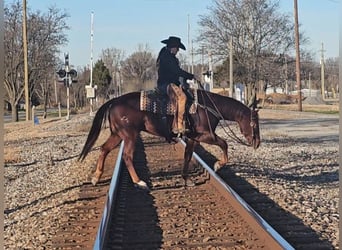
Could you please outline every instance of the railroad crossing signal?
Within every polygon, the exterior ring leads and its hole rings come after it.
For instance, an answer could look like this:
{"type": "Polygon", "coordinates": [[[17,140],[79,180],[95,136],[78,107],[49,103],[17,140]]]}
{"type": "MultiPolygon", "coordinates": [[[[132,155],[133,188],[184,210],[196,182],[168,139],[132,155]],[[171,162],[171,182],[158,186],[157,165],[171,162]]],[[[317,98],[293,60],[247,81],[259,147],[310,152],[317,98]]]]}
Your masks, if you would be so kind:
{"type": "Polygon", "coordinates": [[[63,77],[64,79],[66,75],[66,71],[64,69],[60,69],[60,70],[56,72],[58,74],[59,78],[63,79],[63,77]]]}
{"type": "Polygon", "coordinates": [[[59,82],[63,82],[64,84],[64,86],[68,87],[72,85],[72,83],[77,83],[77,71],[74,69],[69,69],[69,55],[67,52],[65,55],[65,68],[60,70],[56,72],[59,78],[59,82]]]}
{"type": "Polygon", "coordinates": [[[70,103],[69,86],[73,85],[71,84],[77,82],[76,77],[77,79],[77,71],[73,69],[70,69],[69,64],[69,54],[67,53],[63,56],[65,56],[65,62],[64,69],[60,69],[60,70],[56,72],[59,78],[59,82],[63,82],[65,84],[63,85],[67,87],[67,113],[66,120],[69,120],[70,116],[70,103]]]}

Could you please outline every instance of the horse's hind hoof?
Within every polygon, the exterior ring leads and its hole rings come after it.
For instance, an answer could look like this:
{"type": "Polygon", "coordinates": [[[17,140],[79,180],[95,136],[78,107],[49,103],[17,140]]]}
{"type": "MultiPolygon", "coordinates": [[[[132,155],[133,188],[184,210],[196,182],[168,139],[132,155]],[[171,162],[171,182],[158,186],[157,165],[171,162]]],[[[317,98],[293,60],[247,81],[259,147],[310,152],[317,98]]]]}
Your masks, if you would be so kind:
{"type": "Polygon", "coordinates": [[[135,187],[146,191],[149,191],[149,187],[147,185],[144,181],[140,180],[139,182],[135,183],[134,184],[135,187]]]}
{"type": "Polygon", "coordinates": [[[185,180],[184,185],[186,187],[194,187],[196,185],[195,182],[194,182],[191,180],[185,180]]]}
{"type": "Polygon", "coordinates": [[[219,163],[218,160],[217,162],[215,162],[214,166],[214,170],[216,173],[219,169],[220,171],[221,166],[222,167],[219,163]]]}
{"type": "Polygon", "coordinates": [[[97,182],[98,184],[98,179],[95,177],[94,176],[91,180],[91,184],[92,182],[93,186],[96,186],[97,182]]]}

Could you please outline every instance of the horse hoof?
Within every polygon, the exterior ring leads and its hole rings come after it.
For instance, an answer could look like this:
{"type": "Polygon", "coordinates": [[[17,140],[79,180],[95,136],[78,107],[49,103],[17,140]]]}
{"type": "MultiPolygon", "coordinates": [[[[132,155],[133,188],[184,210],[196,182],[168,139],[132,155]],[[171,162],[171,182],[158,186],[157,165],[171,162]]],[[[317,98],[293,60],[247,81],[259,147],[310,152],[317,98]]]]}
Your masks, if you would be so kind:
{"type": "Polygon", "coordinates": [[[185,187],[194,187],[196,185],[195,182],[194,182],[191,180],[185,180],[185,187]]]}
{"type": "Polygon", "coordinates": [[[97,182],[98,184],[98,179],[95,177],[93,177],[91,181],[91,184],[92,182],[93,186],[96,186],[97,182]]]}
{"type": "Polygon", "coordinates": [[[215,162],[214,167],[214,171],[217,172],[221,167],[222,166],[218,163],[220,162],[215,162]]]}
{"type": "Polygon", "coordinates": [[[149,191],[149,187],[147,185],[144,181],[140,180],[139,182],[135,183],[134,182],[134,186],[140,189],[144,190],[149,191]]]}

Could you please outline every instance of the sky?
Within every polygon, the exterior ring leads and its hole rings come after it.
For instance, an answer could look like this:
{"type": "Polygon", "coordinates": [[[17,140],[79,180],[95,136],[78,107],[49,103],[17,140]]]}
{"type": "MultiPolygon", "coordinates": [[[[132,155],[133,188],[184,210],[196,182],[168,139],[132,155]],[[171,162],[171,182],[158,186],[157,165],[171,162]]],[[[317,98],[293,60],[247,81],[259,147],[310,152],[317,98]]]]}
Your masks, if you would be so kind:
{"type": "MultiPolygon", "coordinates": [[[[91,52],[91,15],[93,11],[93,63],[98,60],[102,50],[112,48],[123,50],[127,56],[138,50],[139,45],[148,46],[156,56],[163,45],[160,41],[172,35],[180,37],[184,45],[188,48],[188,32],[190,36],[190,40],[196,38],[199,28],[197,23],[200,15],[206,15],[210,14],[208,7],[213,6],[213,0],[94,0],[60,0],[56,1],[48,0],[27,0],[28,8],[45,12],[49,6],[55,5],[59,9],[64,10],[71,16],[66,20],[71,29],[66,31],[69,41],[67,45],[61,48],[61,59],[65,51],[69,53],[70,63],[76,67],[82,67],[90,64],[91,52]]],[[[325,58],[339,57],[339,18],[340,4],[341,0],[298,0],[298,12],[300,29],[309,39],[311,43],[305,47],[316,53],[315,60],[319,61],[321,43],[324,42],[325,58]]],[[[288,14],[293,18],[293,0],[280,0],[280,12],[288,14]]],[[[14,0],[5,0],[6,5],[14,0]]],[[[179,51],[183,54],[188,52],[179,51]]]]}

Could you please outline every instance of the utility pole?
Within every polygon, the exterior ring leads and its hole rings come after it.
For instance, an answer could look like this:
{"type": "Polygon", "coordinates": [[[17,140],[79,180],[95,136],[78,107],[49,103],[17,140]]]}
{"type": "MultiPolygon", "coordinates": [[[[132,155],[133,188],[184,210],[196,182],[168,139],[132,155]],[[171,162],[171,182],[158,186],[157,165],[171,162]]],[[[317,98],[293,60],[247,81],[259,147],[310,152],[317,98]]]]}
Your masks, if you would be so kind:
{"type": "Polygon", "coordinates": [[[190,66],[191,68],[190,63],[190,54],[189,56],[190,52],[190,16],[188,13],[188,35],[187,33],[188,37],[188,50],[189,48],[188,52],[189,50],[188,55],[188,61],[187,59],[188,63],[188,72],[190,72],[190,66]]]}
{"type": "Polygon", "coordinates": [[[322,42],[321,47],[321,57],[320,61],[321,67],[321,81],[322,95],[322,99],[325,100],[325,81],[324,77],[325,73],[324,62],[324,46],[322,42]]]}
{"type": "Polygon", "coordinates": [[[193,44],[193,40],[191,40],[191,72],[193,75],[194,71],[194,59],[193,44]]]}
{"type": "Polygon", "coordinates": [[[55,79],[54,81],[54,85],[55,93],[55,101],[57,105],[58,102],[57,88],[57,83],[55,79]]]}
{"type": "Polygon", "coordinates": [[[300,69],[300,57],[299,40],[299,36],[298,17],[298,11],[297,0],[294,0],[294,10],[295,28],[295,38],[296,56],[296,80],[298,92],[298,111],[302,111],[302,105],[301,88],[300,69]]]}
{"type": "Polygon", "coordinates": [[[213,88],[213,79],[214,75],[213,71],[212,58],[212,54],[210,50],[208,54],[209,66],[210,77],[209,80],[210,78],[209,87],[209,91],[211,92],[213,88]]]}
{"type": "Polygon", "coordinates": [[[234,98],[233,97],[234,88],[233,83],[233,39],[234,38],[230,37],[229,48],[229,74],[230,88],[229,86],[230,90],[230,97],[234,98]]]}
{"type": "MultiPolygon", "coordinates": [[[[23,41],[24,61],[24,84],[25,100],[26,120],[27,121],[31,120],[31,108],[29,95],[28,72],[28,56],[27,37],[27,16],[26,11],[27,9],[26,4],[26,0],[23,0],[23,41]]],[[[12,107],[15,108],[17,107],[12,107]]]]}
{"type": "Polygon", "coordinates": [[[288,79],[288,70],[287,57],[288,56],[284,55],[285,71],[285,92],[288,96],[289,92],[288,79]]]}
{"type": "MultiPolygon", "coordinates": [[[[93,19],[94,13],[92,10],[91,15],[91,47],[90,64],[90,87],[92,90],[93,86],[93,19]]],[[[93,113],[93,98],[90,98],[90,114],[92,117],[93,113]]]]}
{"type": "Polygon", "coordinates": [[[309,72],[308,76],[309,80],[308,78],[309,86],[309,97],[311,97],[311,72],[309,72]]]}
{"type": "Polygon", "coordinates": [[[203,76],[204,68],[204,48],[202,44],[201,49],[201,82],[204,82],[204,74],[203,76]]]}

